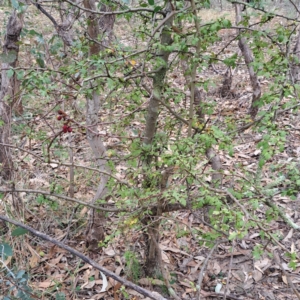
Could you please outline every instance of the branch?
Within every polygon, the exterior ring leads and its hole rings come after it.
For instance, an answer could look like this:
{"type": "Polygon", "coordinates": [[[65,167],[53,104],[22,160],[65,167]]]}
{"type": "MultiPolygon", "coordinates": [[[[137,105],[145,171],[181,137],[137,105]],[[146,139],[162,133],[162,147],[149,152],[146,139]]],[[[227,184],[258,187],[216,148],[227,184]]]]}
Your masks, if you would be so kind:
{"type": "Polygon", "coordinates": [[[275,249],[273,252],[273,256],[276,263],[279,266],[286,278],[288,283],[293,291],[296,295],[298,299],[300,299],[300,295],[297,289],[293,283],[291,279],[289,274],[287,273],[285,269],[282,265],[280,261],[280,259],[278,254],[275,249]]]}
{"type": "Polygon", "coordinates": [[[296,224],[285,214],[283,210],[279,209],[279,207],[275,204],[274,200],[265,198],[264,200],[267,206],[268,206],[278,213],[278,215],[282,218],[284,222],[290,226],[292,228],[296,230],[300,230],[300,226],[296,224]]]}
{"type": "Polygon", "coordinates": [[[121,15],[126,13],[139,12],[145,12],[156,13],[164,15],[166,14],[162,11],[155,12],[153,9],[141,8],[137,8],[129,9],[121,11],[112,11],[108,12],[96,11],[91,9],[85,8],[81,6],[77,5],[71,1],[67,0],[63,0],[73,6],[78,8],[84,11],[89,12],[93,14],[104,15],[121,15]]]}
{"type": "Polygon", "coordinates": [[[217,241],[206,258],[201,269],[198,280],[197,289],[198,289],[196,299],[201,300],[201,287],[204,276],[205,270],[207,266],[209,260],[219,244],[223,242],[224,242],[224,240],[222,241],[217,241]]]}
{"type": "Polygon", "coordinates": [[[76,167],[85,169],[97,172],[100,174],[106,175],[109,176],[117,181],[122,184],[127,185],[125,186],[131,187],[131,185],[127,182],[105,171],[94,168],[81,165],[66,163],[61,162],[57,161],[51,160],[51,162],[45,160],[39,156],[32,152],[23,148],[9,144],[1,143],[0,141],[0,147],[1,145],[3,146],[12,148],[17,149],[24,152],[29,154],[33,156],[42,162],[49,165],[50,163],[54,163],[60,165],[58,166],[76,167]]]}
{"type": "MultiPolygon", "coordinates": [[[[40,194],[48,196],[51,196],[63,199],[68,201],[73,202],[92,208],[103,211],[112,212],[124,212],[129,210],[125,210],[113,208],[107,208],[101,207],[91,204],[87,203],[83,201],[72,198],[67,196],[56,194],[49,192],[40,190],[22,189],[6,189],[0,188],[0,192],[7,193],[18,192],[22,192],[31,193],[40,194]]],[[[51,201],[54,201],[50,199],[48,199],[51,201]]]]}
{"type": "Polygon", "coordinates": [[[300,23],[300,21],[296,19],[298,18],[293,18],[287,17],[283,15],[277,14],[273,12],[271,12],[271,13],[262,8],[257,7],[253,7],[252,5],[242,1],[238,1],[234,0],[235,1],[229,0],[230,3],[235,4],[241,4],[253,9],[256,10],[266,13],[267,13],[271,16],[278,17],[288,20],[300,23]]]}
{"type": "Polygon", "coordinates": [[[26,225],[1,215],[0,216],[0,220],[10,223],[25,229],[34,235],[42,239],[50,242],[69,252],[83,260],[85,262],[97,269],[106,275],[112,278],[126,286],[133,289],[139,293],[151,299],[158,300],[168,300],[156,292],[151,292],[127,280],[120,277],[114,273],[96,263],[96,262],[75,249],[74,249],[55,239],[26,225]]]}
{"type": "Polygon", "coordinates": [[[54,25],[56,29],[57,27],[57,30],[59,26],[58,25],[54,18],[43,8],[40,4],[33,1],[31,3],[46,16],[49,18],[54,25]]]}

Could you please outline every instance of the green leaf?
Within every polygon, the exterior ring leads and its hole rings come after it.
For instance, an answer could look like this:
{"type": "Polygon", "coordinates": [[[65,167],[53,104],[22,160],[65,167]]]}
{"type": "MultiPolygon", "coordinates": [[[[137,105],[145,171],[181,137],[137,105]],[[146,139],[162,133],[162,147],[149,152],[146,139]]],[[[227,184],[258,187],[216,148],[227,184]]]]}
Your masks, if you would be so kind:
{"type": "Polygon", "coordinates": [[[186,199],[182,197],[181,197],[178,199],[181,205],[186,206],[186,199]]]}
{"type": "Polygon", "coordinates": [[[288,266],[294,270],[295,270],[297,266],[297,262],[295,261],[290,261],[288,265],[288,266]]]}
{"type": "Polygon", "coordinates": [[[3,253],[6,257],[8,256],[12,256],[13,255],[13,251],[10,245],[6,243],[2,243],[1,245],[0,243],[0,255],[1,257],[3,253]]]}
{"type": "Polygon", "coordinates": [[[14,75],[14,71],[15,70],[11,69],[7,71],[7,77],[10,78],[14,75]]]}
{"type": "Polygon", "coordinates": [[[29,34],[35,36],[35,35],[40,36],[40,34],[34,30],[32,29],[28,31],[29,34]]]}
{"type": "Polygon", "coordinates": [[[224,59],[223,63],[224,61],[224,65],[225,64],[229,67],[233,67],[233,69],[236,65],[236,61],[238,56],[236,55],[238,54],[235,54],[230,57],[225,59],[224,59]]]}
{"type": "Polygon", "coordinates": [[[60,292],[55,295],[55,300],[65,300],[66,298],[64,293],[60,292]]]}
{"type": "Polygon", "coordinates": [[[43,59],[39,58],[37,58],[36,61],[41,68],[44,68],[45,67],[45,63],[43,59]]]}
{"type": "Polygon", "coordinates": [[[19,227],[17,228],[12,232],[12,236],[20,236],[25,234],[29,231],[21,227],[19,227]]]}
{"type": "Polygon", "coordinates": [[[262,256],[263,252],[262,246],[260,245],[256,245],[253,250],[252,252],[254,259],[258,260],[262,256]]]}
{"type": "Polygon", "coordinates": [[[154,5],[154,0],[148,0],[149,5],[154,5]]]}
{"type": "Polygon", "coordinates": [[[154,8],[154,12],[157,12],[162,10],[162,7],[161,6],[157,6],[154,8]]]}
{"type": "Polygon", "coordinates": [[[18,9],[19,7],[19,2],[16,0],[11,0],[12,6],[13,8],[18,9]]]}
{"type": "Polygon", "coordinates": [[[23,278],[24,274],[25,276],[26,274],[25,270],[20,270],[17,274],[16,278],[19,279],[23,278]]]}
{"type": "Polygon", "coordinates": [[[17,79],[20,80],[24,78],[24,71],[22,70],[18,70],[20,71],[16,71],[17,79]]]}
{"type": "Polygon", "coordinates": [[[7,53],[1,53],[0,56],[0,60],[5,63],[11,63],[15,61],[17,56],[16,52],[12,50],[7,53]]]}

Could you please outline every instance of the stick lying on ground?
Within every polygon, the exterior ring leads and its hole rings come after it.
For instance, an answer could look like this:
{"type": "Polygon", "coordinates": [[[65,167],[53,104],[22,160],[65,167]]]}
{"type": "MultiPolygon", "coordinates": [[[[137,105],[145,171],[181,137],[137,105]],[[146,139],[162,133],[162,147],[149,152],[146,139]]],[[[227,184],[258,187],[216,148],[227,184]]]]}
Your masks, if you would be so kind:
{"type": "Polygon", "coordinates": [[[73,254],[100,271],[106,275],[112,278],[126,286],[133,289],[139,293],[145,296],[155,300],[168,300],[156,292],[152,292],[137,285],[131,282],[126,280],[96,263],[96,262],[92,260],[78,251],[53,238],[26,225],[6,217],[0,214],[0,220],[10,223],[25,229],[32,233],[34,235],[44,240],[46,240],[68,251],[73,254]]]}

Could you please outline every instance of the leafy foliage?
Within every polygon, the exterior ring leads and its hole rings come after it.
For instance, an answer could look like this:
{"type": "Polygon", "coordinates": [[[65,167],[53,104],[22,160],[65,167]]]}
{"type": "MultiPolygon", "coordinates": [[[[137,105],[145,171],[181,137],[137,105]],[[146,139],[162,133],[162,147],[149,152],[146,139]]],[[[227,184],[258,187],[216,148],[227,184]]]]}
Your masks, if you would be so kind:
{"type": "MultiPolygon", "coordinates": [[[[12,132],[18,136],[26,136],[28,140],[28,151],[39,149],[37,167],[47,165],[51,177],[46,184],[50,196],[38,195],[34,200],[37,206],[44,207],[52,211],[59,211],[62,204],[53,198],[53,194],[64,195],[75,182],[78,192],[81,188],[86,196],[89,189],[94,193],[96,184],[103,176],[95,171],[96,165],[89,153],[79,154],[76,163],[68,161],[75,143],[78,153],[84,151],[87,131],[85,110],[86,98],[92,98],[97,93],[101,100],[98,129],[98,135],[109,149],[105,155],[112,176],[107,185],[108,192],[105,199],[97,199],[97,204],[106,205],[108,200],[121,211],[118,216],[121,221],[116,232],[109,234],[97,244],[104,248],[117,237],[120,229],[124,232],[138,230],[154,221],[158,211],[169,213],[176,208],[207,212],[205,216],[210,221],[211,231],[192,230],[199,244],[211,247],[216,240],[226,237],[228,241],[242,240],[254,228],[259,228],[261,236],[277,242],[277,237],[267,233],[271,222],[281,217],[279,209],[268,204],[279,195],[293,199],[297,197],[300,183],[298,162],[276,159],[285,153],[292,125],[285,123],[285,118],[294,118],[293,111],[298,105],[299,85],[288,76],[291,66],[298,59],[290,55],[290,46],[295,40],[296,24],[272,23],[275,16],[272,12],[265,12],[258,0],[247,5],[253,7],[238,26],[239,32],[227,45],[220,47],[224,33],[233,32],[233,21],[222,16],[206,23],[185,5],[185,1],[176,1],[173,26],[163,26],[168,1],[141,0],[135,10],[117,15],[116,38],[109,47],[104,47],[98,55],[89,56],[89,47],[92,43],[87,34],[87,23],[78,18],[74,27],[76,35],[71,48],[66,48],[58,34],[46,34],[39,28],[24,28],[22,39],[34,39],[28,54],[33,66],[8,70],[8,77],[16,76],[21,82],[26,104],[33,115],[13,125],[12,132]],[[246,39],[253,54],[251,65],[261,81],[267,82],[256,105],[259,110],[257,118],[253,121],[245,111],[232,110],[234,99],[221,99],[218,90],[221,78],[212,71],[217,66],[223,71],[234,70],[243,74],[247,71],[241,56],[232,43],[240,38],[246,39]],[[157,127],[151,143],[145,143],[145,129],[147,116],[151,110],[147,105],[154,98],[159,99],[157,127]],[[226,164],[223,169],[215,171],[211,166],[212,159],[207,156],[208,149],[213,149],[225,160],[236,160],[232,165],[226,164]],[[250,135],[254,153],[246,155],[251,165],[239,160],[239,149],[247,138],[246,129],[250,135]],[[191,103],[191,93],[186,91],[192,84],[202,93],[201,103],[194,108],[191,103]],[[75,181],[71,182],[66,167],[85,164],[86,169],[75,172],[75,181]],[[163,32],[172,35],[172,44],[166,44],[161,39],[163,32]],[[215,182],[213,178],[216,172],[222,174],[222,182],[215,182]],[[155,88],[155,80],[162,85],[162,92],[158,94],[155,88]],[[197,70],[195,82],[189,82],[193,69],[197,70]],[[163,59],[164,53],[170,54],[168,62],[163,59]],[[263,217],[257,217],[256,213],[260,208],[263,217]],[[188,133],[189,126],[193,129],[193,134],[188,133]],[[169,178],[163,183],[166,172],[169,178]],[[256,136],[260,137],[258,141],[253,141],[256,136]],[[166,68],[166,74],[159,73],[166,68]]],[[[134,251],[126,251],[124,255],[127,274],[133,281],[137,281],[142,273],[140,263],[134,251]]],[[[21,287],[22,292],[30,293],[25,273],[17,273],[14,288],[21,287]]],[[[241,95],[247,97],[247,92],[237,84],[249,82],[248,74],[243,80],[235,79],[235,90],[230,92],[236,96],[241,95]]],[[[257,244],[252,250],[253,258],[258,259],[266,253],[263,245],[257,244]]],[[[123,1],[113,9],[130,9],[129,1],[123,1]]],[[[296,266],[296,254],[288,253],[291,268],[296,266]]],[[[10,62],[15,56],[0,54],[3,62],[10,62]]],[[[208,0],[197,4],[199,10],[210,5],[208,0]]],[[[10,235],[17,236],[26,233],[16,228],[10,235]]],[[[189,234],[187,230],[177,232],[178,238],[189,234]]],[[[19,9],[18,2],[12,1],[13,8],[19,9]]],[[[3,253],[11,253],[3,243],[3,253]]],[[[34,171],[28,171],[31,177],[36,177],[34,171]]],[[[56,299],[63,299],[64,295],[57,295],[56,299]]]]}

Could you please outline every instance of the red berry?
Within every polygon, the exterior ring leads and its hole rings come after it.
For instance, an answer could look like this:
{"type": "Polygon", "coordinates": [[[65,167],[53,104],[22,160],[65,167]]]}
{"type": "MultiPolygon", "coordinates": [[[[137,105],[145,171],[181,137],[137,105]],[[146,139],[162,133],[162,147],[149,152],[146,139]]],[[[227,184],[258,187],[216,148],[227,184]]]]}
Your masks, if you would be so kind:
{"type": "Polygon", "coordinates": [[[62,110],[58,110],[58,113],[59,115],[63,115],[64,113],[62,110]]]}
{"type": "Polygon", "coordinates": [[[68,127],[68,132],[72,132],[72,128],[70,127],[68,127]]]}
{"type": "Polygon", "coordinates": [[[60,114],[58,117],[57,115],[57,120],[59,120],[59,122],[62,118],[62,116],[60,114]]]}
{"type": "Polygon", "coordinates": [[[62,129],[64,133],[67,133],[68,131],[69,126],[67,125],[63,125],[63,128],[62,129]]]}

